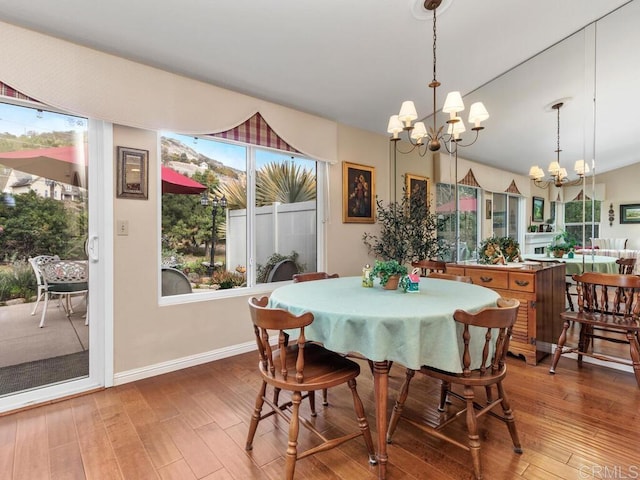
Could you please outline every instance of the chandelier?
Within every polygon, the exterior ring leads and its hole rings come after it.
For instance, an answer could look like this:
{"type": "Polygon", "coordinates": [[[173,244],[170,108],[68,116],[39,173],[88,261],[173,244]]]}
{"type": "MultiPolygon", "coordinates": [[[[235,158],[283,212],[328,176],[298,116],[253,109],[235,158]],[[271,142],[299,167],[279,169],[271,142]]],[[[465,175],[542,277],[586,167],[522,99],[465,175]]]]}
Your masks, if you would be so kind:
{"type": "Polygon", "coordinates": [[[556,110],[557,114],[557,137],[556,160],[549,163],[548,171],[551,175],[548,181],[544,181],[545,173],[539,166],[535,165],[530,168],[529,175],[532,178],[535,185],[541,188],[546,188],[551,184],[561,188],[564,185],[576,185],[580,183],[586,174],[590,172],[589,165],[583,160],[577,160],[574,165],[574,171],[578,174],[579,178],[573,181],[569,181],[566,168],[560,166],[560,134],[560,110],[565,103],[559,102],[552,105],[552,109],[556,110]]]}
{"type": "Polygon", "coordinates": [[[468,120],[474,126],[470,129],[475,132],[475,138],[467,144],[462,145],[460,135],[467,130],[464,123],[459,115],[465,108],[460,92],[456,91],[448,93],[442,111],[449,114],[446,133],[443,126],[438,127],[436,121],[436,89],[441,85],[436,76],[436,43],[437,39],[436,26],[436,10],[443,0],[424,0],[424,8],[433,12],[433,78],[429,86],[433,91],[433,125],[426,126],[424,122],[420,121],[412,123],[419,118],[413,101],[403,101],[399,114],[390,116],[387,131],[393,135],[391,140],[396,146],[402,132],[406,132],[407,139],[411,146],[411,150],[401,153],[408,153],[417,148],[421,156],[425,155],[427,151],[435,152],[440,150],[442,142],[450,154],[460,146],[465,147],[475,143],[482,128],[481,122],[490,117],[482,102],[477,102],[471,105],[468,120]]]}

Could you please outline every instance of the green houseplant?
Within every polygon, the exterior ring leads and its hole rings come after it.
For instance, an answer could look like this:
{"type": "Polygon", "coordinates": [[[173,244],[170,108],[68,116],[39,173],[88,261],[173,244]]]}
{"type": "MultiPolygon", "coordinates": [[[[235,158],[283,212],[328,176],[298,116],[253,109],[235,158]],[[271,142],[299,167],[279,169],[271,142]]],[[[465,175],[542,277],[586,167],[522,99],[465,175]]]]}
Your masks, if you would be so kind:
{"type": "Polygon", "coordinates": [[[431,212],[426,190],[412,191],[409,196],[405,186],[401,201],[385,203],[378,199],[376,200],[377,210],[377,222],[380,227],[379,234],[364,233],[363,242],[368,249],[369,253],[382,260],[396,260],[400,265],[416,260],[439,258],[449,250],[445,242],[437,238],[437,233],[440,222],[437,215],[431,212]]]}
{"type": "Polygon", "coordinates": [[[396,289],[401,276],[405,275],[409,272],[406,267],[395,260],[381,261],[376,261],[369,277],[373,280],[376,276],[380,278],[380,284],[387,289],[396,289]]]}

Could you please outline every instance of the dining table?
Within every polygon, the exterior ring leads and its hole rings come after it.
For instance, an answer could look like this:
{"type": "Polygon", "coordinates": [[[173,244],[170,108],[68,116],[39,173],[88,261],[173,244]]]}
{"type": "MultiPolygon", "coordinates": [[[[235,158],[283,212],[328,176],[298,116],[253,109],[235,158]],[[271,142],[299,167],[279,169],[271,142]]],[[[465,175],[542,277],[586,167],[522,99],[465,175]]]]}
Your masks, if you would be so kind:
{"type": "MultiPolygon", "coordinates": [[[[304,329],[306,338],[323,344],[326,349],[342,353],[356,353],[371,361],[374,380],[374,390],[376,413],[378,478],[385,479],[388,459],[386,438],[388,397],[388,375],[391,361],[417,371],[424,365],[451,372],[462,373],[462,345],[460,326],[453,319],[454,312],[458,309],[474,312],[486,307],[495,306],[499,295],[493,290],[477,285],[439,279],[421,278],[417,292],[405,292],[401,289],[385,290],[376,282],[372,288],[363,287],[361,277],[341,277],[333,279],[288,284],[274,289],[268,302],[271,308],[283,308],[297,315],[307,312],[313,312],[314,321],[304,329]]],[[[471,334],[483,335],[483,330],[472,330],[471,334]]],[[[472,358],[480,358],[479,352],[472,352],[472,358]]]]}
{"type": "Polygon", "coordinates": [[[581,274],[585,272],[614,273],[618,273],[619,267],[616,262],[617,258],[608,256],[594,255],[586,255],[576,254],[571,258],[566,254],[559,258],[546,256],[546,254],[530,254],[525,256],[525,260],[537,261],[542,263],[552,261],[559,261],[566,264],[566,275],[570,277],[575,274],[581,274]]]}

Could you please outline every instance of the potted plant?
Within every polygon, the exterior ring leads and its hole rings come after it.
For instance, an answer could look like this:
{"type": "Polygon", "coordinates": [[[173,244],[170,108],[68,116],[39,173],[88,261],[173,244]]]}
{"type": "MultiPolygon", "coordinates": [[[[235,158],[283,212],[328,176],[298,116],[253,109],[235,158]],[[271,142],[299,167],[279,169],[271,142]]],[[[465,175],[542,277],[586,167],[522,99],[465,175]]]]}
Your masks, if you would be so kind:
{"type": "Polygon", "coordinates": [[[392,290],[397,288],[401,277],[407,274],[408,271],[406,267],[395,260],[390,260],[386,261],[376,261],[369,277],[373,280],[376,276],[380,278],[380,284],[386,289],[392,290]]]}
{"type": "Polygon", "coordinates": [[[555,258],[562,258],[566,253],[570,251],[572,247],[570,244],[562,242],[563,243],[558,243],[550,245],[548,248],[555,258]]]}

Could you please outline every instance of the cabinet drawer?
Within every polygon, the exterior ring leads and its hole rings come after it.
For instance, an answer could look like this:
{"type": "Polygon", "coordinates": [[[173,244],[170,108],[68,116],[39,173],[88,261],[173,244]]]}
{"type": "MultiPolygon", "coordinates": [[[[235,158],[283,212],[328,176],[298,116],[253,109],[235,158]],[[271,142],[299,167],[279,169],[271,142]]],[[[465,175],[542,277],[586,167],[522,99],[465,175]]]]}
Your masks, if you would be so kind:
{"type": "Polygon", "coordinates": [[[481,270],[479,269],[468,269],[466,274],[472,278],[474,284],[483,286],[494,289],[497,288],[508,289],[508,280],[509,272],[501,271],[494,269],[481,270]]]}
{"type": "Polygon", "coordinates": [[[459,267],[451,266],[447,265],[446,269],[446,273],[449,274],[462,276],[466,275],[464,267],[459,267]]]}
{"type": "Polygon", "coordinates": [[[529,292],[535,292],[535,275],[520,273],[510,272],[509,277],[509,289],[511,290],[529,292]]]}

